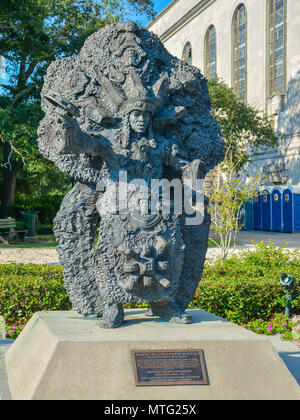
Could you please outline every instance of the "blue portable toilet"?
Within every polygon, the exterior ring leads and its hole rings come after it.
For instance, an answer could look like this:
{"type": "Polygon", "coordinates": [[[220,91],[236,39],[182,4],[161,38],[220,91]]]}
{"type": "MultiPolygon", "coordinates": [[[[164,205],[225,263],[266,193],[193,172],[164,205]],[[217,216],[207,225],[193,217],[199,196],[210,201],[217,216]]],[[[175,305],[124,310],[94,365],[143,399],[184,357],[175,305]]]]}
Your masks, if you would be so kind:
{"type": "Polygon", "coordinates": [[[283,188],[281,187],[276,187],[272,190],[271,195],[271,230],[277,232],[281,232],[282,230],[282,223],[283,225],[282,216],[282,198],[283,188]]]}
{"type": "Polygon", "coordinates": [[[283,228],[284,232],[300,232],[300,186],[291,186],[284,190],[283,195],[283,228]]]}
{"type": "Polygon", "coordinates": [[[244,230],[253,230],[254,228],[254,210],[253,208],[254,204],[254,200],[251,199],[246,202],[245,201],[244,208],[245,209],[244,216],[244,230]]]}
{"type": "Polygon", "coordinates": [[[266,231],[270,231],[271,229],[271,197],[270,193],[268,189],[264,189],[262,193],[262,201],[261,205],[262,211],[262,230],[266,231]]]}
{"type": "Polygon", "coordinates": [[[254,229],[257,230],[261,230],[262,228],[262,196],[260,192],[258,192],[257,196],[253,201],[253,219],[254,229]]]}
{"type": "Polygon", "coordinates": [[[300,186],[296,186],[294,187],[293,188],[293,205],[294,215],[293,219],[294,223],[294,232],[300,232],[300,186]]]}
{"type": "Polygon", "coordinates": [[[286,188],[283,192],[282,204],[283,216],[283,231],[287,233],[289,233],[293,232],[293,196],[292,192],[290,188],[286,188]]]}

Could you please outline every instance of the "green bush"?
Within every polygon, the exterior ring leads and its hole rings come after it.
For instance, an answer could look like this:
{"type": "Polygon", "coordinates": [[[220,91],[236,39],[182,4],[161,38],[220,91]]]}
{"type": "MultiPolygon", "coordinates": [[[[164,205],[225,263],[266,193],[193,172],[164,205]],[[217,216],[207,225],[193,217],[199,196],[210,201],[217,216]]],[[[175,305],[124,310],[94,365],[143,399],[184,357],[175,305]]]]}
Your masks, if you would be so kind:
{"type": "Polygon", "coordinates": [[[4,316],[7,325],[25,325],[36,311],[69,310],[71,307],[68,296],[65,290],[63,281],[62,268],[58,266],[11,264],[6,265],[0,265],[0,315],[4,316]]]}
{"type": "Polygon", "coordinates": [[[42,235],[53,235],[53,225],[51,224],[42,224],[38,223],[37,226],[37,234],[42,235]]]}
{"type": "MultiPolygon", "coordinates": [[[[291,252],[283,247],[276,248],[270,240],[269,243],[258,243],[254,251],[247,251],[239,255],[223,261],[218,261],[212,264],[206,264],[202,279],[194,297],[191,302],[190,307],[198,307],[234,322],[241,324],[261,318],[268,321],[274,313],[284,312],[285,305],[284,292],[279,282],[281,274],[285,272],[293,276],[299,285],[300,273],[300,255],[298,251],[291,252]]],[[[299,286],[295,294],[297,297],[292,303],[293,312],[300,312],[299,286]]]]}
{"type": "Polygon", "coordinates": [[[35,198],[31,196],[27,196],[23,194],[18,194],[20,195],[16,195],[16,199],[15,204],[11,207],[10,212],[12,217],[20,220],[22,219],[21,212],[24,211],[38,211],[38,220],[40,224],[48,225],[53,223],[53,220],[60,207],[63,196],[62,194],[50,195],[45,195],[38,198],[35,198]]]}
{"type": "MultiPolygon", "coordinates": [[[[293,252],[280,248],[276,248],[270,241],[269,245],[262,243],[256,246],[255,251],[249,251],[226,260],[206,264],[202,279],[194,297],[191,302],[190,307],[198,307],[239,324],[248,323],[248,328],[253,328],[256,324],[249,325],[259,319],[265,321],[272,320],[274,326],[274,314],[284,312],[285,303],[283,290],[279,282],[282,271],[294,276],[299,287],[300,271],[300,257],[299,252],[293,252]]],[[[12,330],[15,335],[19,332],[18,328],[26,324],[36,311],[67,310],[72,309],[64,285],[61,266],[9,264],[0,266],[0,315],[4,316],[7,326],[12,328],[7,329],[8,335],[12,330]]],[[[293,313],[300,313],[300,292],[298,287],[295,299],[292,303],[293,313]]],[[[260,329],[262,326],[267,331],[268,324],[257,324],[260,329]]],[[[135,307],[132,303],[126,307],[135,307]]],[[[141,307],[147,307],[144,303],[141,307]]]]}

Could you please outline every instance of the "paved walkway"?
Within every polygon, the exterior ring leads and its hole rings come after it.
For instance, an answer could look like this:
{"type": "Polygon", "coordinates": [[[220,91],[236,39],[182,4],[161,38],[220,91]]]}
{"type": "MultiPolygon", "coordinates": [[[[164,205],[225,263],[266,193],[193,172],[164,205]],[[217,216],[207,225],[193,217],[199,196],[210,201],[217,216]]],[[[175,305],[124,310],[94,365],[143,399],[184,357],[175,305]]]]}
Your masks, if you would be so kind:
{"type": "Polygon", "coordinates": [[[55,265],[59,263],[58,255],[55,248],[0,248],[0,264],[18,263],[18,264],[22,263],[27,264],[27,263],[40,264],[44,264],[55,265]]]}
{"type": "MultiPolygon", "coordinates": [[[[275,246],[284,246],[291,250],[300,249],[300,233],[292,233],[294,234],[272,232],[258,231],[242,231],[238,233],[237,238],[238,246],[237,244],[236,248],[231,247],[229,252],[229,256],[239,253],[246,250],[254,250],[254,244],[263,241],[266,243],[271,239],[275,246]]],[[[220,252],[218,248],[208,248],[206,256],[213,259],[219,256],[220,252]]]]}
{"type": "Polygon", "coordinates": [[[300,233],[282,233],[276,232],[254,231],[240,231],[237,236],[237,241],[239,242],[239,246],[249,247],[253,247],[253,242],[250,241],[259,242],[263,241],[267,243],[270,238],[276,246],[280,246],[284,245],[290,248],[300,248],[300,233]]]}
{"type": "Polygon", "coordinates": [[[296,380],[300,387],[300,346],[293,342],[281,339],[279,335],[274,335],[272,336],[267,336],[286,365],[289,370],[296,380]]]}

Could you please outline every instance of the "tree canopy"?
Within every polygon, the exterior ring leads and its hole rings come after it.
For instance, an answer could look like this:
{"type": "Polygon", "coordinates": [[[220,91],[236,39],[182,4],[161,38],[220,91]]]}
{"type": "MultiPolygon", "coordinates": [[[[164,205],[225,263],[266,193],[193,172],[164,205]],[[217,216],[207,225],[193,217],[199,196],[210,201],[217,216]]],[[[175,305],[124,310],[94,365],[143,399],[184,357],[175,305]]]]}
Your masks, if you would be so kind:
{"type": "Polygon", "coordinates": [[[9,76],[9,81],[1,85],[12,99],[12,106],[27,98],[38,97],[38,91],[45,68],[52,61],[60,57],[74,55],[79,51],[87,37],[105,25],[128,17],[129,10],[146,14],[153,16],[153,4],[151,0],[51,0],[0,0],[1,13],[0,18],[0,54],[5,59],[9,76]]]}
{"type": "Polygon", "coordinates": [[[219,123],[225,141],[226,153],[226,158],[224,163],[229,160],[237,171],[243,168],[257,153],[261,153],[277,145],[278,139],[274,127],[274,122],[266,113],[259,110],[250,104],[246,104],[240,101],[233,90],[222,80],[216,78],[209,80],[208,84],[214,115],[219,123]]]}
{"type": "Polygon", "coordinates": [[[3,217],[7,217],[9,206],[13,203],[17,172],[25,165],[34,165],[36,169],[45,165],[50,169],[51,164],[46,165],[45,161],[37,152],[36,131],[39,121],[42,117],[42,112],[40,108],[40,92],[45,72],[51,62],[61,57],[74,55],[78,53],[87,37],[107,24],[126,19],[133,15],[145,13],[149,16],[154,16],[154,8],[152,0],[12,0],[0,0],[0,55],[5,59],[7,74],[6,79],[0,83],[0,139],[2,163],[1,213],[3,217]]]}

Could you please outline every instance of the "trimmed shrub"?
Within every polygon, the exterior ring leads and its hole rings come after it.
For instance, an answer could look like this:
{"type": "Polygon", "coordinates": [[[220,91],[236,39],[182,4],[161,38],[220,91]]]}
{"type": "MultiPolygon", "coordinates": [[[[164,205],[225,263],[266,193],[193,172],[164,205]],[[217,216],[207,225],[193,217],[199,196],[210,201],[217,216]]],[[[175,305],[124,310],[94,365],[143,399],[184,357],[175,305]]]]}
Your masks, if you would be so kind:
{"type": "Polygon", "coordinates": [[[226,260],[216,262],[212,264],[206,264],[201,281],[194,297],[191,302],[190,307],[197,307],[237,323],[245,323],[259,318],[268,319],[275,313],[284,312],[285,304],[284,292],[279,282],[281,274],[285,272],[293,276],[298,284],[298,289],[295,294],[295,298],[292,303],[293,312],[300,312],[299,280],[300,276],[300,255],[298,251],[289,251],[283,247],[277,248],[270,240],[268,244],[263,242],[257,244],[254,251],[246,251],[239,255],[226,260]]]}
{"type": "MultiPolygon", "coordinates": [[[[249,323],[258,319],[267,320],[271,319],[275,313],[283,313],[285,308],[284,292],[279,282],[280,277],[283,271],[295,277],[298,286],[292,306],[294,313],[300,313],[300,292],[299,288],[300,270],[300,256],[298,251],[293,252],[286,250],[282,247],[278,249],[270,242],[269,244],[259,243],[254,251],[249,251],[226,260],[206,264],[202,278],[195,295],[191,302],[189,307],[197,307],[239,324],[249,323]]],[[[25,325],[36,311],[68,310],[72,308],[64,286],[62,268],[58,266],[10,264],[0,266],[0,315],[4,316],[7,325],[17,327],[25,325]]],[[[126,307],[137,307],[137,305],[130,304],[126,307]]],[[[138,307],[147,307],[144,303],[138,307]]]]}
{"type": "Polygon", "coordinates": [[[8,325],[25,325],[36,311],[67,310],[71,309],[71,307],[68,296],[65,290],[61,266],[52,266],[28,264],[29,265],[17,264],[9,264],[7,265],[0,265],[0,315],[4,316],[5,320],[8,325]]]}

